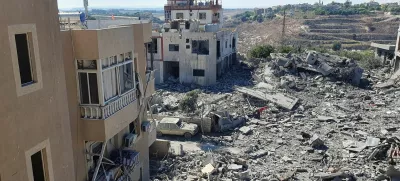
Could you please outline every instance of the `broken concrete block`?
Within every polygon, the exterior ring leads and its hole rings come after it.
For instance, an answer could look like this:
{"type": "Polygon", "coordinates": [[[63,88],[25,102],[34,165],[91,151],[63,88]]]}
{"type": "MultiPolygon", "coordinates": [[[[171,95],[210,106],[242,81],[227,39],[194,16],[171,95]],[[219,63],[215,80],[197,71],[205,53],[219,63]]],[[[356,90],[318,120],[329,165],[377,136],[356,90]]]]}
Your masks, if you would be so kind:
{"type": "Polygon", "coordinates": [[[251,133],[252,131],[252,129],[250,127],[246,126],[242,127],[238,130],[240,131],[245,135],[247,135],[251,133]]]}
{"type": "Polygon", "coordinates": [[[264,156],[268,155],[268,151],[266,150],[259,150],[255,152],[250,155],[252,158],[257,159],[255,158],[260,158],[264,156]]]}
{"type": "Polygon", "coordinates": [[[314,134],[313,137],[310,138],[309,143],[313,148],[318,148],[324,146],[324,142],[317,136],[319,135],[314,134]]]}
{"type": "Polygon", "coordinates": [[[333,117],[323,116],[319,116],[318,115],[317,120],[322,122],[335,121],[335,118],[333,117]]]}
{"type": "Polygon", "coordinates": [[[366,146],[372,147],[376,146],[380,144],[380,139],[375,137],[367,137],[366,144],[365,142],[366,146]]]}
{"type": "Polygon", "coordinates": [[[291,163],[292,161],[292,159],[286,156],[283,156],[282,159],[285,163],[286,162],[291,163]]]}
{"type": "Polygon", "coordinates": [[[210,165],[212,164],[208,164],[204,167],[203,168],[202,170],[201,170],[203,174],[207,174],[208,175],[213,173],[215,169],[214,166],[210,165]]]}
{"type": "Polygon", "coordinates": [[[235,171],[242,170],[243,166],[241,165],[234,164],[230,164],[229,166],[228,164],[228,170],[234,170],[235,171]]]}

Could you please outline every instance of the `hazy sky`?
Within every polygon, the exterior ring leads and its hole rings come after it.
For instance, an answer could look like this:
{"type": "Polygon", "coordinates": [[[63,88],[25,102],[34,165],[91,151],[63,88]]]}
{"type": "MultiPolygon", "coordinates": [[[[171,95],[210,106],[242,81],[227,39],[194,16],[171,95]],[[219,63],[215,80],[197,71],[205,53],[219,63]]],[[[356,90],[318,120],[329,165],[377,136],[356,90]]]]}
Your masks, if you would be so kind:
{"type": "MultiPolygon", "coordinates": [[[[112,7],[133,8],[158,8],[163,7],[167,0],[89,0],[89,7],[112,7]]],[[[313,4],[319,0],[222,0],[223,7],[228,8],[252,8],[257,6],[260,7],[268,7],[277,5],[292,4],[305,3],[309,3],[313,4]]],[[[76,8],[83,7],[83,0],[58,0],[59,8],[76,8]]],[[[381,3],[386,2],[398,2],[398,0],[374,0],[381,3]]],[[[352,0],[353,3],[362,3],[370,0],[352,0]]],[[[337,2],[343,2],[346,0],[334,0],[337,2]]],[[[331,0],[324,0],[325,3],[333,1],[331,0]]]]}

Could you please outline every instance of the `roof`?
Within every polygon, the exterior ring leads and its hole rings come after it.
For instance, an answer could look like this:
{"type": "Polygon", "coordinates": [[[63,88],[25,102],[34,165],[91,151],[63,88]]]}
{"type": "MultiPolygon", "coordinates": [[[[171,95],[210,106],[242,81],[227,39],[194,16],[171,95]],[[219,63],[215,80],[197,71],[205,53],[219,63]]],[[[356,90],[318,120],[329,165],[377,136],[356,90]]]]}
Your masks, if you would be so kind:
{"type": "Polygon", "coordinates": [[[180,118],[174,117],[167,117],[163,118],[160,122],[161,123],[171,123],[175,124],[180,121],[180,118]]]}
{"type": "Polygon", "coordinates": [[[395,45],[381,44],[375,43],[371,43],[371,47],[372,47],[388,50],[395,50],[396,46],[395,45]]]}

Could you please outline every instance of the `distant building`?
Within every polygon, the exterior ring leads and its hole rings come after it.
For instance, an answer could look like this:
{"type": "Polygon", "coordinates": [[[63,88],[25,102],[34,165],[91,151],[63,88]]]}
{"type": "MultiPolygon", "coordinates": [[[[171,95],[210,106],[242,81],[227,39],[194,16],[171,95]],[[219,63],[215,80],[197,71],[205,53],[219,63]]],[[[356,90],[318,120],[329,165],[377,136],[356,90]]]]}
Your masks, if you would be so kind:
{"type": "Polygon", "coordinates": [[[222,14],[222,3],[216,0],[208,0],[199,2],[191,0],[168,0],[164,8],[165,12],[165,22],[162,33],[153,32],[153,44],[147,47],[148,67],[154,66],[155,72],[156,83],[162,83],[168,80],[175,80],[181,83],[192,83],[202,85],[211,85],[217,83],[217,79],[234,64],[236,63],[236,52],[238,36],[236,29],[226,29],[222,28],[223,19],[222,14]]]}

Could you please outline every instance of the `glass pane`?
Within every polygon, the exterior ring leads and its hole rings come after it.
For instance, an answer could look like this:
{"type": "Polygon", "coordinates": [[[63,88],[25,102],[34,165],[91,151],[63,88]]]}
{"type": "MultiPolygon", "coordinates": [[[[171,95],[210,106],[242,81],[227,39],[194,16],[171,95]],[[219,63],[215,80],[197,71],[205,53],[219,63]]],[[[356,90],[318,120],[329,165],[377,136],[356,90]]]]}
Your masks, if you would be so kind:
{"type": "Polygon", "coordinates": [[[90,92],[91,104],[99,104],[98,86],[97,81],[97,74],[95,73],[89,73],[89,82],[90,92]]]}
{"type": "Polygon", "coordinates": [[[79,73],[80,90],[81,96],[80,94],[81,104],[87,104],[91,103],[89,101],[89,94],[87,78],[87,73],[79,73]]]}

